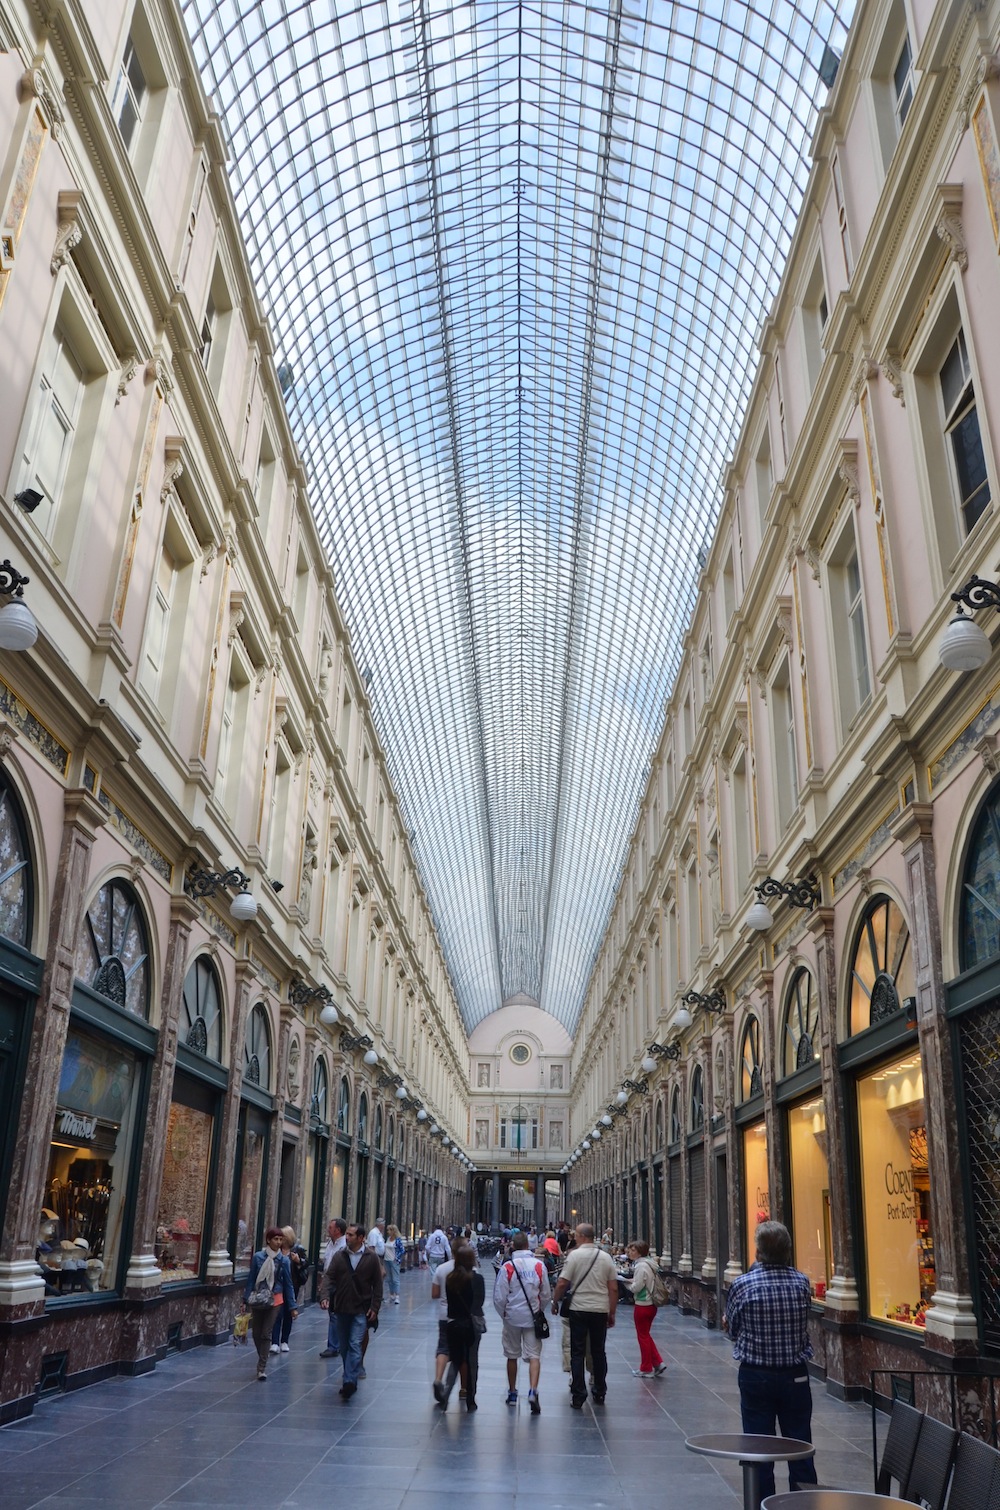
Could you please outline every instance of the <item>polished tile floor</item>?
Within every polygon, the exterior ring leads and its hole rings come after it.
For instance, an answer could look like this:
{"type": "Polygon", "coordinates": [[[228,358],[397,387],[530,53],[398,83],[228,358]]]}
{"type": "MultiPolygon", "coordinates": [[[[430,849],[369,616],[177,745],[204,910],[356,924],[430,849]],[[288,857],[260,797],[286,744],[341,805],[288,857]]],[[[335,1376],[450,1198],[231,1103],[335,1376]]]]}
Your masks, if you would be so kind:
{"type": "MultiPolygon", "coordinates": [[[[201,1348],[171,1357],[140,1379],[118,1378],[39,1404],[31,1418],[0,1430],[0,1504],[2,1510],[139,1509],[239,1506],[323,1510],[356,1494],[378,1510],[443,1510],[455,1497],[482,1510],[530,1510],[610,1506],[618,1510],[739,1510],[739,1466],[689,1454],[683,1438],[697,1432],[739,1429],[737,1378],[726,1339],[670,1308],[659,1314],[653,1332],[670,1368],[664,1379],[645,1382],[632,1375],[638,1356],[631,1313],[625,1308],[609,1340],[609,1387],[606,1405],[570,1411],[567,1376],[561,1372],[558,1321],[543,1358],[540,1417],[530,1416],[524,1392],[518,1408],[507,1408],[499,1322],[488,1308],[489,1331],[482,1341],[478,1413],[467,1414],[455,1395],[446,1414],[433,1408],[430,1386],[436,1319],[425,1274],[403,1275],[402,1306],[389,1308],[368,1353],[368,1376],[351,1402],[340,1401],[340,1364],[318,1358],[325,1339],[325,1316],[314,1307],[297,1320],[288,1355],[272,1359],[267,1383],[257,1384],[250,1348],[201,1348]]],[[[834,1401],[816,1385],[814,1433],[821,1482],[871,1489],[871,1428],[868,1407],[834,1401]]]]}

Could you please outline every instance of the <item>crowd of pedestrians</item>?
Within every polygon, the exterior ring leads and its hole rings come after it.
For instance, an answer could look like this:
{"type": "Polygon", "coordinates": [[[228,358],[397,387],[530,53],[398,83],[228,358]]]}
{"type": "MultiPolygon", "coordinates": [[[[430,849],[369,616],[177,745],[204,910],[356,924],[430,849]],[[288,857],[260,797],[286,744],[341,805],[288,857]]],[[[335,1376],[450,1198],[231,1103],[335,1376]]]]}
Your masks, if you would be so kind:
{"type": "MultiPolygon", "coordinates": [[[[437,1407],[446,1410],[456,1381],[468,1411],[476,1410],[479,1341],[488,1329],[485,1316],[486,1285],[479,1258],[495,1255],[491,1302],[501,1322],[501,1346],[507,1369],[507,1405],[517,1405],[519,1364],[527,1365],[527,1404],[532,1415],[540,1414],[540,1378],[543,1343],[550,1334],[547,1312],[563,1315],[564,1369],[571,1374],[571,1405],[580,1409],[587,1397],[586,1373],[595,1403],[604,1401],[607,1381],[606,1333],[614,1325],[619,1293],[618,1271],[609,1251],[609,1233],[596,1244],[594,1229],[585,1223],[572,1230],[565,1221],[547,1232],[502,1228],[497,1241],[469,1229],[448,1230],[439,1222],[418,1240],[419,1262],[429,1270],[438,1319],[433,1390],[437,1407]]],[[[319,1356],[342,1361],[341,1397],[350,1399],[365,1376],[365,1356],[383,1303],[400,1304],[400,1270],[407,1250],[397,1228],[378,1217],[369,1232],[338,1217],[330,1220],[321,1259],[316,1298],[328,1316],[326,1342],[319,1356]]],[[[266,1380],[268,1353],[288,1352],[291,1331],[310,1272],[309,1258],[291,1228],[268,1228],[264,1248],[254,1255],[243,1295],[257,1356],[257,1379],[266,1380]]],[[[636,1265],[632,1282],[642,1378],[660,1376],[666,1369],[649,1333],[656,1311],[653,1272],[646,1243],[636,1242],[628,1250],[636,1265]]]]}

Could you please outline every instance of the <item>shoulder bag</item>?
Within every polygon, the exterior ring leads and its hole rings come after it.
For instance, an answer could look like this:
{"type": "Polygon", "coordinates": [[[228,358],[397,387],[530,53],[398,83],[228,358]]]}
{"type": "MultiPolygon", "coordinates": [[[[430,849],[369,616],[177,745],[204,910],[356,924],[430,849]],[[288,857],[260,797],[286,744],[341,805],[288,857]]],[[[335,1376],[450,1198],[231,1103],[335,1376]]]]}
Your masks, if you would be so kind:
{"type": "MultiPolygon", "coordinates": [[[[572,1296],[575,1288],[571,1287],[564,1295],[560,1303],[560,1312],[565,1319],[570,1313],[572,1296]]],[[[590,1264],[578,1281],[576,1288],[585,1280],[596,1263],[597,1258],[602,1250],[595,1247],[595,1252],[590,1264]]]]}
{"type": "Polygon", "coordinates": [[[541,1305],[541,1303],[537,1312],[533,1309],[517,1265],[511,1258],[511,1265],[518,1280],[527,1305],[532,1315],[535,1336],[540,1340],[546,1340],[550,1335],[550,1328],[541,1305]]]}

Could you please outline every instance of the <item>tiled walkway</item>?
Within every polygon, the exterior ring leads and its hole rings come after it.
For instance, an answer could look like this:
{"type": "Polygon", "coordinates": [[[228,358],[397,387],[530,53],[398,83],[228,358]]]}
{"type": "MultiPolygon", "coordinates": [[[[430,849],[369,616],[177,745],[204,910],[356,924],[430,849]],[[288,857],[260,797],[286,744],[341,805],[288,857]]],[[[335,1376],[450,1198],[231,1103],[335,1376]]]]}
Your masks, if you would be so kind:
{"type": "MultiPolygon", "coordinates": [[[[610,1339],[607,1404],[572,1413],[560,1362],[558,1321],[543,1358],[540,1418],[530,1417],[525,1398],[516,1409],[507,1408],[499,1322],[487,1306],[488,1334],[482,1341],[478,1413],[468,1415],[455,1394],[447,1414],[433,1408],[430,1386],[436,1322],[426,1275],[404,1275],[402,1306],[383,1311],[384,1321],[368,1353],[368,1377],[351,1403],[339,1399],[340,1364],[318,1358],[325,1339],[325,1317],[314,1307],[297,1319],[290,1354],[272,1361],[266,1384],[256,1384],[250,1348],[200,1348],[170,1358],[141,1379],[117,1378],[39,1405],[31,1418],[0,1430],[0,1507],[14,1510],[43,1505],[49,1510],[145,1510],[173,1504],[186,1510],[230,1506],[325,1510],[356,1495],[378,1510],[441,1510],[450,1503],[474,1503],[477,1510],[608,1506],[618,1510],[739,1510],[739,1467],[689,1454],[683,1438],[696,1432],[739,1429],[737,1379],[726,1339],[671,1309],[660,1312],[653,1331],[670,1368],[665,1379],[647,1383],[632,1376],[638,1357],[631,1312],[624,1308],[610,1339]]],[[[870,1414],[865,1406],[837,1403],[815,1385],[814,1437],[821,1482],[871,1489],[870,1414]]]]}

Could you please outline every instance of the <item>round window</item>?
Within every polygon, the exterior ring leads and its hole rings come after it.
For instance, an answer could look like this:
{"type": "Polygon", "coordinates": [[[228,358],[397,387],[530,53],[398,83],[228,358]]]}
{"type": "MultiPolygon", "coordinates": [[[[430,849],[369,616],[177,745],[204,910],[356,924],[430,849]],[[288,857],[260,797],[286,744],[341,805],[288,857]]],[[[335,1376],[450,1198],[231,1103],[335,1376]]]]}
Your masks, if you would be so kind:
{"type": "Polygon", "coordinates": [[[517,1064],[524,1064],[528,1062],[531,1056],[531,1052],[528,1046],[522,1043],[514,1045],[510,1051],[510,1056],[513,1062],[517,1064]]]}

